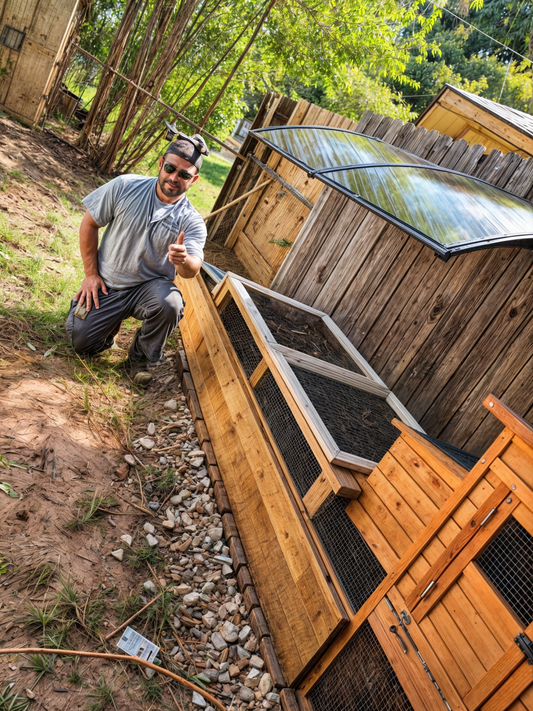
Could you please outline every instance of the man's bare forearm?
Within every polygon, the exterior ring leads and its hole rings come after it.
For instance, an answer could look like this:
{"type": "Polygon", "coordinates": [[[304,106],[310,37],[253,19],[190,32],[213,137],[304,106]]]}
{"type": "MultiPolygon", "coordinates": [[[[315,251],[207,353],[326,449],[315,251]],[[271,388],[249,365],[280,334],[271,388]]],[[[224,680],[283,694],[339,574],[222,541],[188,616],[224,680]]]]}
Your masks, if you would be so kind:
{"type": "Polygon", "coordinates": [[[81,223],[79,236],[80,240],[80,250],[86,276],[91,276],[98,275],[98,262],[97,258],[98,248],[98,227],[91,224],[85,218],[81,223]]]}
{"type": "Polygon", "coordinates": [[[193,255],[188,255],[185,263],[176,265],[176,270],[181,277],[185,279],[189,279],[194,278],[201,268],[202,262],[200,258],[193,255]]]}

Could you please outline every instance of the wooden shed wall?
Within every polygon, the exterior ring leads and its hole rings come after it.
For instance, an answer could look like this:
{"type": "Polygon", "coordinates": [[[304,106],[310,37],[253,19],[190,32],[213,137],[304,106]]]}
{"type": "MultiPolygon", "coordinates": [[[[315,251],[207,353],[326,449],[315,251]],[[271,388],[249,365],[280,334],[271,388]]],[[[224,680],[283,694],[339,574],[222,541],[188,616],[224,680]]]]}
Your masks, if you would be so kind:
{"type": "MultiPolygon", "coordinates": [[[[252,195],[244,202],[229,210],[227,214],[209,226],[209,239],[233,249],[255,282],[269,286],[287,255],[288,247],[296,238],[309,215],[311,209],[274,179],[271,183],[252,195]]],[[[289,104],[287,98],[272,95],[266,118],[259,116],[252,128],[273,125],[318,125],[353,129],[355,125],[353,121],[303,100],[289,104]],[[278,107],[289,114],[281,121],[278,107]]],[[[313,205],[323,189],[323,184],[308,177],[304,171],[258,142],[251,135],[240,152],[247,155],[249,151],[296,189],[313,205]]],[[[215,203],[215,210],[269,178],[256,164],[250,162],[245,166],[234,164],[234,170],[227,178],[228,187],[215,203]]]]}
{"type": "Polygon", "coordinates": [[[26,3],[21,3],[14,0],[0,0],[0,31],[6,24],[26,33],[20,52],[0,45],[0,68],[8,69],[6,77],[0,80],[0,107],[28,123],[34,123],[38,121],[54,76],[54,69],[69,36],[79,0],[30,0],[26,3]]]}
{"type": "MultiPolygon", "coordinates": [[[[501,150],[504,154],[510,151],[517,152],[525,158],[533,156],[533,138],[522,131],[486,110],[450,88],[445,88],[441,93],[416,121],[416,125],[431,130],[436,130],[440,133],[449,135],[455,140],[462,138],[472,145],[476,143],[483,143],[488,152],[493,149],[501,150]]],[[[509,109],[510,121],[513,113],[509,109]]]]}
{"type": "MultiPolygon", "coordinates": [[[[483,398],[490,390],[529,421],[533,421],[533,252],[525,249],[500,248],[475,252],[445,262],[436,257],[431,249],[329,188],[322,193],[271,287],[330,315],[428,433],[477,454],[482,453],[497,433],[497,425],[480,406],[483,398]]],[[[475,175],[531,200],[533,192],[533,160],[494,151],[480,163],[483,146],[468,147],[466,143],[382,117],[366,114],[357,130],[380,137],[437,163],[475,175]]]]}

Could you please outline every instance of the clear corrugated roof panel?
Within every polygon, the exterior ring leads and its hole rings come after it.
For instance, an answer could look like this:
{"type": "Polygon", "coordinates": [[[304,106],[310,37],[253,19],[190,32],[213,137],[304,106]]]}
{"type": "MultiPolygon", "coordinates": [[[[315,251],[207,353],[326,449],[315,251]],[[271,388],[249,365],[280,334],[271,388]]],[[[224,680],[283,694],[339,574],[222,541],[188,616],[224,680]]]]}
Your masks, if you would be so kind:
{"type": "Polygon", "coordinates": [[[446,258],[453,254],[496,245],[530,245],[533,238],[533,204],[481,180],[437,166],[414,155],[376,139],[340,129],[304,126],[253,130],[255,136],[304,169],[311,175],[332,186],[434,248],[440,256],[446,258]]]}

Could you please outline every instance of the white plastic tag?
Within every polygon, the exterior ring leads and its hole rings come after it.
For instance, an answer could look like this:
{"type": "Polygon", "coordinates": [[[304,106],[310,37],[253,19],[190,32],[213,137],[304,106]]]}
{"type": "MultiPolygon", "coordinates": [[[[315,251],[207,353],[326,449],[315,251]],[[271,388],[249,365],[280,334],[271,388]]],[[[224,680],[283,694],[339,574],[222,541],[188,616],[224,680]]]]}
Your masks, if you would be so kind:
{"type": "Polygon", "coordinates": [[[141,635],[130,627],[127,627],[117,645],[119,649],[132,656],[136,656],[142,659],[153,663],[158,653],[160,648],[141,635]]]}

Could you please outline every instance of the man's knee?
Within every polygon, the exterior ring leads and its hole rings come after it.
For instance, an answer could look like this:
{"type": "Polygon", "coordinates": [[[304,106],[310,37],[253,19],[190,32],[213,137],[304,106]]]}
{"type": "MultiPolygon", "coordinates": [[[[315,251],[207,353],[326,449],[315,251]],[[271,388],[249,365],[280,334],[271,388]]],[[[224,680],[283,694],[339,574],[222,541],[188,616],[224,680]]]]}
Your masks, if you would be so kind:
{"type": "Polygon", "coordinates": [[[158,280],[158,284],[153,282],[149,308],[145,318],[155,318],[169,324],[177,324],[183,315],[184,302],[181,294],[175,285],[165,280],[158,280]]]}

